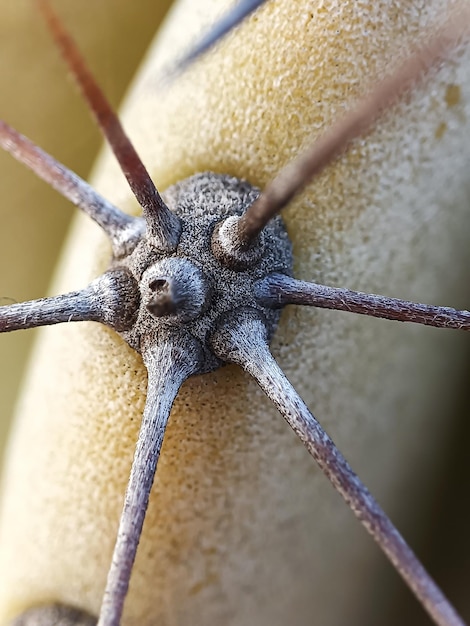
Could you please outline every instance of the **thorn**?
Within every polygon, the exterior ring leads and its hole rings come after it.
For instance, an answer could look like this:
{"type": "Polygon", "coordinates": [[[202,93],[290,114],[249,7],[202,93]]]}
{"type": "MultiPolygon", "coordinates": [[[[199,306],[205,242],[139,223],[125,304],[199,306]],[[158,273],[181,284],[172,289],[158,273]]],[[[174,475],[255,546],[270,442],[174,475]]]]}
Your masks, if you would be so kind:
{"type": "Polygon", "coordinates": [[[462,330],[470,330],[470,311],[429,305],[339,288],[335,288],[304,281],[297,280],[283,274],[272,274],[254,284],[254,295],[262,305],[274,308],[279,308],[289,304],[304,305],[346,311],[369,316],[404,322],[411,322],[441,328],[448,328],[462,330]]]}
{"type": "Polygon", "coordinates": [[[85,181],[2,120],[0,120],[0,146],[9,153],[18,161],[25,165],[30,169],[40,178],[49,184],[57,191],[92,218],[104,231],[110,239],[115,255],[121,256],[136,244],[145,231],[144,225],[141,219],[132,217],[121,211],[102,197],[85,181]]]}
{"type": "Polygon", "coordinates": [[[172,405],[181,386],[186,379],[201,371],[202,357],[202,350],[198,341],[185,332],[172,335],[158,343],[144,345],[142,351],[144,362],[148,371],[148,383],[147,398],[140,431],[127,488],[111,565],[108,575],[98,626],[120,626],[124,603],[148,505],[149,498],[172,405]]]}
{"type": "Polygon", "coordinates": [[[54,625],[59,626],[96,626],[97,622],[96,618],[82,610],[65,604],[54,603],[52,604],[43,604],[28,609],[11,622],[9,626],[49,626],[54,625]]]}
{"type": "Polygon", "coordinates": [[[148,235],[161,250],[168,252],[174,251],[178,242],[182,226],[177,216],[170,211],[160,195],[130,140],[127,136],[117,116],[89,70],[74,41],[52,9],[48,0],[36,0],[40,11],[44,18],[55,41],[98,125],[109,144],[137,200],[142,207],[147,226],[148,235]]]}
{"type": "Polygon", "coordinates": [[[133,324],[137,316],[139,299],[137,283],[128,272],[121,270],[107,272],[95,280],[83,290],[71,292],[66,294],[0,307],[0,333],[68,322],[89,321],[100,322],[118,331],[128,330],[133,324]]]}
{"type": "Polygon", "coordinates": [[[165,73],[163,79],[165,83],[171,82],[184,71],[197,59],[211,48],[233,29],[239,25],[253,12],[263,4],[267,0],[241,0],[218,20],[212,27],[188,53],[175,63],[176,64],[165,73]]]}
{"type": "Polygon", "coordinates": [[[349,465],[334,443],[312,414],[288,380],[270,353],[267,341],[267,330],[263,319],[256,309],[242,308],[227,315],[220,323],[212,338],[212,346],[215,354],[224,361],[238,364],[254,378],[299,437],[322,471],[397,570],[429,614],[439,626],[464,626],[463,622],[414,554],[398,531],[349,465]]]}
{"type": "Polygon", "coordinates": [[[297,194],[335,159],[341,155],[354,139],[368,131],[383,112],[389,108],[433,66],[440,62],[462,37],[467,37],[470,32],[470,11],[467,6],[454,13],[426,45],[412,53],[392,74],[376,85],[372,89],[356,106],[339,119],[322,135],[314,140],[306,151],[281,170],[239,220],[239,237],[245,246],[255,239],[269,221],[291,201],[293,197],[297,194]]]}

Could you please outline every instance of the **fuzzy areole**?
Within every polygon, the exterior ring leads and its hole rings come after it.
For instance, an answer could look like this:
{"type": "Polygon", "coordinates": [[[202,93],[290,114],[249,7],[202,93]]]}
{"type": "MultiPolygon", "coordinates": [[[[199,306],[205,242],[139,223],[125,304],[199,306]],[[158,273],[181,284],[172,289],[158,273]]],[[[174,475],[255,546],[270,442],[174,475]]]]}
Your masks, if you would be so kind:
{"type": "Polygon", "coordinates": [[[211,371],[220,366],[220,361],[210,353],[208,339],[220,316],[241,306],[250,306],[260,310],[265,318],[269,336],[273,334],[280,316],[280,311],[261,305],[254,296],[254,283],[273,273],[291,274],[292,270],[292,257],[291,246],[280,218],[273,220],[263,234],[263,248],[259,259],[244,270],[228,267],[219,260],[214,252],[213,235],[216,225],[224,223],[228,216],[241,215],[259,195],[259,190],[241,180],[208,172],[190,177],[168,189],[164,198],[170,209],[181,221],[181,233],[175,250],[169,254],[156,248],[148,238],[143,239],[128,257],[116,259],[111,266],[118,268],[128,268],[140,285],[142,305],[136,322],[122,333],[126,341],[140,353],[141,336],[155,336],[169,328],[182,328],[198,339],[206,354],[205,363],[200,369],[200,373],[211,371]],[[163,286],[157,282],[172,279],[182,287],[181,301],[174,304],[175,311],[158,310],[155,292],[163,286]]]}

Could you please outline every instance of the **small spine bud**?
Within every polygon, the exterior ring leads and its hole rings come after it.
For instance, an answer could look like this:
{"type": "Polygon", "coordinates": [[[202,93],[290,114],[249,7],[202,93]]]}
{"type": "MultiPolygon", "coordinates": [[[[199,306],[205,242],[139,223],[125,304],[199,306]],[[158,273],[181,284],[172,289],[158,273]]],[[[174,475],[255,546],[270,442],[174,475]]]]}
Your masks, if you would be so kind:
{"type": "Polygon", "coordinates": [[[96,626],[97,622],[97,618],[90,615],[84,611],[70,606],[59,604],[46,604],[29,609],[11,622],[10,626],[49,626],[53,625],[68,626],[96,626]]]}
{"type": "Polygon", "coordinates": [[[191,262],[186,259],[171,257],[159,261],[146,270],[141,281],[142,302],[152,316],[165,320],[170,324],[186,323],[199,317],[206,309],[210,300],[210,287],[202,271],[191,262]]]}
{"type": "Polygon", "coordinates": [[[247,243],[240,237],[239,227],[240,217],[236,216],[231,216],[215,226],[211,244],[213,254],[219,261],[224,266],[237,271],[242,271],[254,266],[261,260],[264,249],[264,237],[263,232],[259,233],[253,240],[247,243]]]}
{"type": "Polygon", "coordinates": [[[137,319],[140,303],[140,296],[137,282],[128,270],[120,269],[109,271],[96,279],[89,286],[90,297],[94,299],[96,308],[99,312],[98,321],[111,327],[118,332],[122,332],[131,329],[137,319]]]}

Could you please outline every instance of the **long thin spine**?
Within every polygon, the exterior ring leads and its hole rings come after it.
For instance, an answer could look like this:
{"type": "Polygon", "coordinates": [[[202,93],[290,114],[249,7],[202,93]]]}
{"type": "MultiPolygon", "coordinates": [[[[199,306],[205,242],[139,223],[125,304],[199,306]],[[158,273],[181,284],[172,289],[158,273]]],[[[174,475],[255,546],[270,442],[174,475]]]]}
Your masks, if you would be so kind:
{"type": "Polygon", "coordinates": [[[100,313],[94,301],[89,296],[88,290],[83,290],[46,298],[3,306],[0,307],[0,333],[7,332],[66,322],[89,321],[100,321],[100,313]]]}
{"type": "Polygon", "coordinates": [[[100,322],[120,331],[125,330],[133,325],[138,308],[139,296],[135,281],[125,270],[117,270],[107,272],[93,281],[84,289],[56,296],[4,306],[0,306],[0,333],[56,324],[64,322],[93,321],[100,322]]]}
{"type": "Polygon", "coordinates": [[[255,294],[258,300],[266,306],[277,308],[290,304],[302,305],[346,311],[369,316],[405,322],[411,322],[441,328],[447,328],[463,330],[470,330],[470,311],[429,305],[418,303],[340,288],[335,288],[311,282],[301,281],[283,274],[273,274],[255,283],[255,294]]]}
{"type": "Polygon", "coordinates": [[[227,317],[213,336],[213,349],[220,358],[238,364],[254,378],[302,441],[323,472],[386,555],[436,624],[440,626],[464,626],[464,623],[424,568],[398,531],[346,461],[331,439],[311,413],[282,371],[270,353],[264,324],[259,314],[252,309],[244,309],[227,317]]]}
{"type": "Polygon", "coordinates": [[[328,131],[314,140],[307,150],[281,170],[278,174],[267,186],[260,196],[238,221],[238,247],[248,247],[258,236],[267,223],[280,211],[317,175],[336,158],[342,154],[353,140],[368,131],[382,113],[396,102],[398,98],[419,80],[430,67],[440,62],[462,37],[468,37],[470,30],[470,9],[465,3],[459,3],[458,9],[428,42],[425,46],[415,51],[388,77],[373,87],[370,93],[340,119],[336,121],[328,131]]]}
{"type": "Polygon", "coordinates": [[[227,34],[239,25],[267,0],[238,0],[240,1],[236,4],[223,15],[220,18],[213,26],[196,44],[176,65],[171,71],[171,75],[174,76],[187,68],[197,59],[211,48],[227,34]]]}
{"type": "Polygon", "coordinates": [[[101,196],[86,182],[77,175],[2,120],[0,120],[0,146],[9,153],[17,160],[32,170],[36,175],[49,184],[56,190],[91,217],[104,231],[110,239],[115,254],[120,255],[125,248],[137,242],[145,229],[145,225],[140,218],[133,218],[120,210],[101,196]]]}
{"type": "Polygon", "coordinates": [[[51,7],[48,0],[36,0],[54,39],[100,129],[107,140],[137,200],[142,207],[147,226],[149,236],[154,238],[157,245],[166,251],[175,250],[181,230],[181,224],[176,215],[172,213],[164,202],[130,140],[127,136],[118,117],[114,111],[88,68],[73,39],[51,7]]]}
{"type": "Polygon", "coordinates": [[[146,404],[125,497],[118,533],[99,617],[98,626],[119,626],[129,585],[132,570],[143,525],[165,431],[173,402],[181,386],[186,379],[199,371],[201,357],[198,344],[189,336],[180,335],[178,338],[172,337],[144,348],[143,355],[148,372],[148,386],[146,404]]]}

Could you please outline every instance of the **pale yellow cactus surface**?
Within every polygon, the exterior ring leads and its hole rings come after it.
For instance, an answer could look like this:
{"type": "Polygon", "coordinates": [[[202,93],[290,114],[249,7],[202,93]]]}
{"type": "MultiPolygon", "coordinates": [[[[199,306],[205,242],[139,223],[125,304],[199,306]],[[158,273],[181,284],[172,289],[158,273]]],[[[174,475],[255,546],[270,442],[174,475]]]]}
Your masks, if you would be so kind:
{"type": "MultiPolygon", "coordinates": [[[[306,451],[256,385],[233,366],[187,381],[177,399],[168,428],[125,610],[123,626],[292,626],[386,623],[380,619],[366,622],[367,607],[381,597],[376,548],[318,470],[306,451]]],[[[272,0],[221,45],[169,86],[158,82],[163,70],[225,7],[225,2],[180,0],[150,52],[123,111],[126,127],[160,189],[204,169],[228,173],[262,186],[316,136],[432,30],[454,3],[444,0],[310,0],[272,0]]],[[[140,359],[112,332],[91,323],[63,325],[42,330],[24,387],[4,473],[0,535],[0,618],[3,623],[29,606],[55,600],[98,613],[145,398],[146,376],[140,359]]],[[[470,46],[458,42],[447,60],[306,190],[284,214],[294,246],[296,276],[319,282],[441,304],[468,307],[469,216],[470,46]]],[[[272,349],[292,382],[387,511],[406,529],[424,513],[447,438],[455,381],[465,358],[465,346],[459,333],[418,328],[340,313],[290,308],[284,313],[272,349]]],[[[82,286],[106,268],[110,251],[96,225],[81,217],[72,231],[53,290],[58,293],[82,286]]],[[[124,209],[139,210],[112,158],[106,153],[93,180],[100,191],[124,209]]]]}
{"type": "MultiPolygon", "coordinates": [[[[99,134],[89,122],[89,115],[71,81],[35,5],[32,0],[0,0],[0,117],[80,174],[86,175],[98,150],[99,134]]],[[[66,229],[72,214],[70,204],[23,166],[14,161],[8,153],[0,152],[0,305],[43,296],[66,229]]],[[[111,101],[117,103],[171,0],[134,0],[131,7],[128,0],[99,0],[90,16],[90,5],[72,0],[62,0],[56,3],[62,17],[70,27],[111,101]]],[[[19,375],[35,332],[3,335],[0,350],[0,456],[2,451],[6,430],[18,384],[19,375]]]]}

